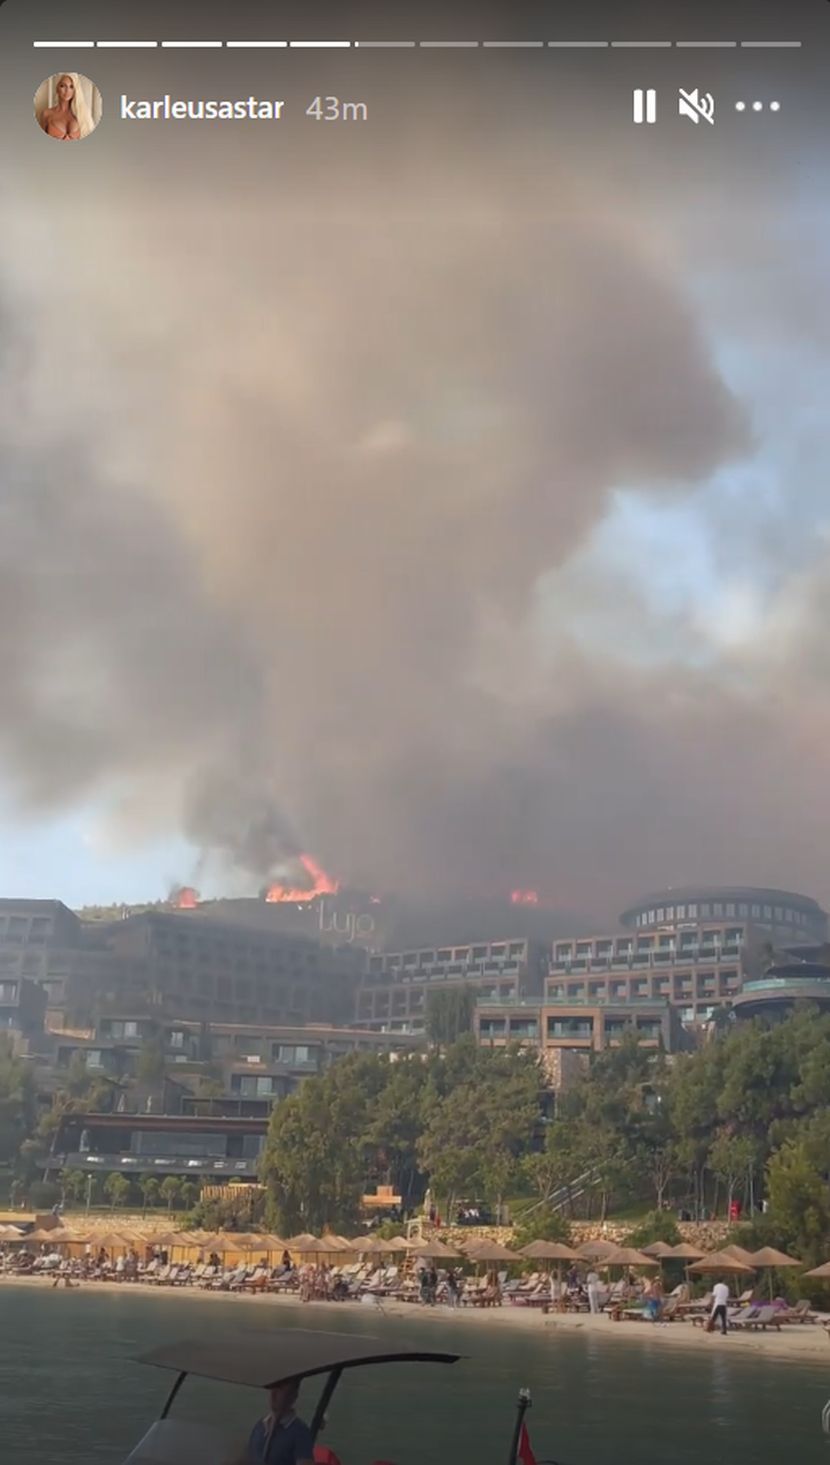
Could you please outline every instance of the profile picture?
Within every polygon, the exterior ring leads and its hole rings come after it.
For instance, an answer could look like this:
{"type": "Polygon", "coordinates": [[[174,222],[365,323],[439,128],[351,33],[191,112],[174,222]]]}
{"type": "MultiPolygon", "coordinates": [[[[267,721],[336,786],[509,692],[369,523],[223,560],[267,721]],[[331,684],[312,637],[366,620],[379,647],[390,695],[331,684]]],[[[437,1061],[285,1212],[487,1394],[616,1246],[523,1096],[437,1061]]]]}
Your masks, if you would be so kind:
{"type": "Polygon", "coordinates": [[[50,138],[70,141],[83,140],[95,130],[102,116],[102,98],[98,88],[88,77],[72,72],[60,72],[52,75],[42,82],[35,95],[34,102],[35,118],[42,131],[50,138]]]}

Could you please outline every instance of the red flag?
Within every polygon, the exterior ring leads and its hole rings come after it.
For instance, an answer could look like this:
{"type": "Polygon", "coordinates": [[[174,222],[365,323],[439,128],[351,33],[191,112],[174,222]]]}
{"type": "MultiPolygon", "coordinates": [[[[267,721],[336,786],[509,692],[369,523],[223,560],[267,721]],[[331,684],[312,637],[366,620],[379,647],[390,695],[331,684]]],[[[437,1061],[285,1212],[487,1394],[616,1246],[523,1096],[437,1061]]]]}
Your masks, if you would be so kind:
{"type": "Polygon", "coordinates": [[[537,1465],[536,1458],[532,1450],[526,1425],[522,1423],[519,1440],[517,1454],[517,1461],[522,1465],[537,1465]]]}

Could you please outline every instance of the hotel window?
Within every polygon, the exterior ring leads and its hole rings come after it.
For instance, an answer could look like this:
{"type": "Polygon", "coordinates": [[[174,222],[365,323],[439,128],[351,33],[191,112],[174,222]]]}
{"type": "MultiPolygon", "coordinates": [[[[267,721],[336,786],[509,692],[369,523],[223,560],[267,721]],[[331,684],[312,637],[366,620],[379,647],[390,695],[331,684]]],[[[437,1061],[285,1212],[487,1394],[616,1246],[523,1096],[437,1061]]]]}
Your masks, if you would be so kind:
{"type": "Polygon", "coordinates": [[[689,918],[697,918],[698,914],[698,908],[697,904],[688,904],[688,914],[689,918]]]}
{"type": "Polygon", "coordinates": [[[506,1019],[502,1018],[481,1018],[479,1025],[479,1032],[481,1037],[487,1037],[504,1036],[506,1029],[506,1019]]]}
{"type": "Polygon", "coordinates": [[[676,919],[685,919],[686,915],[686,905],[678,905],[676,908],[676,919]]]}
{"type": "Polygon", "coordinates": [[[2,982],[0,985],[0,1002],[9,1003],[16,1000],[17,996],[17,982],[2,982]]]}
{"type": "Polygon", "coordinates": [[[782,908],[775,908],[774,915],[774,919],[779,922],[784,919],[784,913],[782,908]]]}
{"type": "Polygon", "coordinates": [[[547,1029],[548,1037],[582,1038],[591,1038],[593,1034],[593,1020],[589,1018],[579,1018],[575,1017],[563,1018],[557,1018],[549,1017],[547,1021],[547,1029]]]}
{"type": "Polygon", "coordinates": [[[652,910],[648,912],[647,921],[649,925],[654,924],[656,919],[656,910],[652,910]]]}
{"type": "Polygon", "coordinates": [[[768,905],[763,905],[763,917],[768,920],[772,919],[773,912],[772,911],[772,907],[768,905]]]}
{"type": "Polygon", "coordinates": [[[661,922],[665,920],[666,916],[665,908],[658,908],[656,914],[657,920],[661,922]]]}

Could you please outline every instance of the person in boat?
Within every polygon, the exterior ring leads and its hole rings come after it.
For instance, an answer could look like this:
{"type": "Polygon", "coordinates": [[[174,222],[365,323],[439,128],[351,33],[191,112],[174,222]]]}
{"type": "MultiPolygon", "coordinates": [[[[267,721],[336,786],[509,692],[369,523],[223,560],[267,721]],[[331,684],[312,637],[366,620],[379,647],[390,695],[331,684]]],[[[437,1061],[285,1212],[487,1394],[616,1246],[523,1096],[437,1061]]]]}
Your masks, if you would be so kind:
{"type": "Polygon", "coordinates": [[[269,1391],[270,1410],[254,1427],[249,1438],[246,1451],[240,1458],[236,1465],[313,1465],[314,1447],[310,1429],[295,1413],[300,1385],[297,1379],[289,1379],[273,1386],[269,1391]]]}

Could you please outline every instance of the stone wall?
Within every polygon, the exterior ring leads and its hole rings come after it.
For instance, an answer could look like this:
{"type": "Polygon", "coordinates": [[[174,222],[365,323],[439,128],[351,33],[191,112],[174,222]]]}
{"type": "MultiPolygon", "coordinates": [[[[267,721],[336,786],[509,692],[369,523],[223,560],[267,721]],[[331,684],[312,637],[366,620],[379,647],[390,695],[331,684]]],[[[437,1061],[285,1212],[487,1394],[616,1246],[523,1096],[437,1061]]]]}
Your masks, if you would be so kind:
{"type": "MultiPolygon", "coordinates": [[[[605,1240],[617,1244],[623,1244],[628,1236],[636,1227],[636,1223],[630,1221],[622,1222],[611,1220],[604,1223],[596,1221],[570,1221],[570,1230],[574,1246],[589,1240],[605,1240]]],[[[682,1240],[698,1247],[703,1252],[710,1252],[720,1248],[725,1242],[731,1227],[726,1221],[677,1223],[682,1240]]],[[[496,1240],[510,1246],[514,1233],[514,1226],[471,1226],[467,1227],[441,1227],[438,1233],[448,1244],[457,1246],[474,1239],[496,1240]]],[[[432,1234],[433,1229],[425,1225],[424,1234],[432,1234]]]]}

